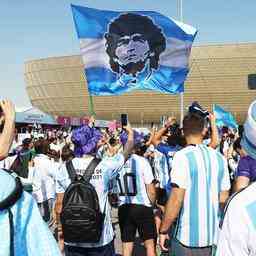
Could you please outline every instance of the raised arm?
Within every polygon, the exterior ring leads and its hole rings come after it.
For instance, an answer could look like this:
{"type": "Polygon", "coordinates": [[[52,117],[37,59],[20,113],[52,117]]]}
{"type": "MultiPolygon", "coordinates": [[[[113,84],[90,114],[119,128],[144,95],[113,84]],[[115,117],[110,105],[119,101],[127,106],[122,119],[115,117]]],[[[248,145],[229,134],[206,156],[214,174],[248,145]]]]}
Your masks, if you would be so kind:
{"type": "Polygon", "coordinates": [[[129,156],[131,153],[134,146],[134,133],[129,123],[124,129],[126,130],[128,134],[128,138],[124,148],[123,154],[125,159],[125,162],[129,157],[129,156]]]}
{"type": "Polygon", "coordinates": [[[209,145],[208,146],[214,149],[216,149],[219,144],[219,140],[218,131],[216,124],[216,118],[214,114],[210,114],[209,118],[210,118],[211,134],[211,140],[209,145]]]}
{"type": "Polygon", "coordinates": [[[166,123],[165,122],[165,126],[161,128],[158,132],[157,131],[152,139],[152,144],[155,146],[157,146],[161,141],[162,136],[167,132],[168,128],[174,124],[175,122],[176,124],[176,119],[173,117],[169,117],[166,123]]]}
{"type": "Polygon", "coordinates": [[[156,130],[154,126],[151,130],[150,138],[149,139],[146,143],[146,146],[150,146],[151,145],[156,132],[156,130]]]}
{"type": "Polygon", "coordinates": [[[0,135],[0,160],[1,160],[7,157],[14,138],[15,122],[15,109],[13,104],[8,100],[4,100],[0,102],[0,106],[2,110],[2,112],[0,118],[0,126],[3,122],[4,123],[3,130],[1,134],[0,135]]]}

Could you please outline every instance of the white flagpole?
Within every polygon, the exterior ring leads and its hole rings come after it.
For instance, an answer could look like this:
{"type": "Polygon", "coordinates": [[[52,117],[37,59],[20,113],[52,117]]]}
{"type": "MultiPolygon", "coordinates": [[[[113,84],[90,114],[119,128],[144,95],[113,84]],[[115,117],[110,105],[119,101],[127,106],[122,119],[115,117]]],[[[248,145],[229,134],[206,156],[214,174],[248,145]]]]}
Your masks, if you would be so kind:
{"type": "MultiPolygon", "coordinates": [[[[180,95],[180,126],[182,129],[182,123],[184,115],[184,93],[183,91],[180,95]]],[[[178,0],[179,10],[180,21],[183,22],[183,0],[178,0]]]]}

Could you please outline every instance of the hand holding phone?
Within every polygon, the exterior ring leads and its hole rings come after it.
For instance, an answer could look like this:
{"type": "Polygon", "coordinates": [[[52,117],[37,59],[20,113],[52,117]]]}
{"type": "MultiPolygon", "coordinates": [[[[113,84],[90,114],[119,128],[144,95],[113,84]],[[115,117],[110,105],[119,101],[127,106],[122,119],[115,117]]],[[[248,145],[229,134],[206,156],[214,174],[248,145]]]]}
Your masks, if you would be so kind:
{"type": "Polygon", "coordinates": [[[128,115],[126,114],[121,114],[121,123],[122,127],[127,126],[128,122],[128,115]]]}

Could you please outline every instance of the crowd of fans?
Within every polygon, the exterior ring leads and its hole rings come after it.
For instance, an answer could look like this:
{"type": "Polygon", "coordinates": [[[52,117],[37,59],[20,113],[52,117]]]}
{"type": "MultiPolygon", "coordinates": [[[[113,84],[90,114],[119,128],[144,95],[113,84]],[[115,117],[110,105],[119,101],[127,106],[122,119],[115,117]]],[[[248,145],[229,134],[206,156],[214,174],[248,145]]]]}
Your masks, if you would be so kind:
{"type": "Polygon", "coordinates": [[[215,116],[205,110],[196,102],[191,105],[183,121],[182,130],[174,117],[170,117],[161,127],[154,127],[146,134],[132,129],[128,124],[119,129],[111,130],[94,127],[93,116],[88,125],[73,129],[32,130],[21,136],[15,132],[15,114],[13,104],[6,100],[0,102],[1,111],[0,146],[0,219],[1,227],[0,238],[0,255],[62,255],[70,256],[87,255],[115,255],[114,240],[115,236],[111,220],[111,207],[117,207],[122,244],[122,255],[129,256],[133,254],[134,243],[137,231],[144,245],[147,256],[157,255],[157,248],[161,248],[161,255],[206,255],[231,256],[256,255],[255,237],[256,203],[250,196],[255,192],[256,168],[256,144],[253,135],[256,128],[254,124],[254,113],[249,112],[244,131],[242,125],[236,130],[225,127],[216,127],[215,116]],[[16,190],[19,183],[19,194],[16,190]]]}

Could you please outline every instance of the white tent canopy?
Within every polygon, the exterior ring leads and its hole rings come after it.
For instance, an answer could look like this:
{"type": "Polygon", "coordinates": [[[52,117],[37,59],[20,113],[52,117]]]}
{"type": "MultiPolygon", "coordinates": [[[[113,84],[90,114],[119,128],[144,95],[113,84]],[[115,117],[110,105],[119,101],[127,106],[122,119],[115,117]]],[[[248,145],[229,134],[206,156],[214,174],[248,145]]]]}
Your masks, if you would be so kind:
{"type": "Polygon", "coordinates": [[[57,123],[54,117],[39,110],[39,109],[32,107],[22,111],[17,110],[16,113],[16,120],[15,118],[16,123],[25,123],[34,124],[32,123],[42,124],[57,125],[57,123]]]}

